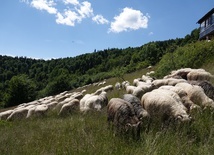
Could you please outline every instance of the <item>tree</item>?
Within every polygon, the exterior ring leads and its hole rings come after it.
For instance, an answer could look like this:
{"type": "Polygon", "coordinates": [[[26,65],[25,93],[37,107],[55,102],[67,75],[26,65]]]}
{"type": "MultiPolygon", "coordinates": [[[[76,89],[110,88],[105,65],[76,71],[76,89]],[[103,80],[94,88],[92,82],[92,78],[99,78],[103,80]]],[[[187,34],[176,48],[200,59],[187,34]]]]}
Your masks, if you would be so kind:
{"type": "Polygon", "coordinates": [[[24,74],[22,75],[14,76],[9,82],[9,86],[7,92],[7,94],[5,98],[5,107],[15,106],[19,104],[31,101],[35,99],[36,95],[36,87],[33,81],[28,78],[26,74],[25,76],[24,74]]]}

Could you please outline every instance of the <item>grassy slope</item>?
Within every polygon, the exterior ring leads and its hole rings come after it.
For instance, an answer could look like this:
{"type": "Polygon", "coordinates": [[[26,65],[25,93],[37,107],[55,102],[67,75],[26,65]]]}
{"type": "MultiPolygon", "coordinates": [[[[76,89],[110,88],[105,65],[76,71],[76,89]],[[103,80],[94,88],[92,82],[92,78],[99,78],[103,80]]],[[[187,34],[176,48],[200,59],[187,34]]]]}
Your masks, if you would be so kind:
{"type": "MultiPolygon", "coordinates": [[[[140,141],[136,141],[118,136],[113,136],[113,132],[108,129],[108,125],[106,121],[106,108],[100,113],[94,113],[83,115],[76,113],[67,117],[59,117],[54,114],[44,118],[10,122],[0,121],[0,154],[28,154],[32,155],[35,154],[212,154],[214,151],[214,113],[208,109],[202,112],[197,112],[192,116],[196,119],[191,125],[187,124],[183,126],[173,127],[173,126],[166,130],[162,131],[159,129],[157,124],[153,124],[152,128],[148,133],[142,132],[140,141]]],[[[142,70],[134,73],[125,75],[124,78],[131,82],[135,78],[141,77],[141,75],[146,73],[149,70],[142,70]]],[[[214,74],[214,59],[210,58],[203,66],[204,69],[214,74]]],[[[125,91],[114,91],[107,95],[109,98],[121,96],[125,91]]],[[[113,78],[107,80],[107,84],[114,84],[118,79],[113,78]]],[[[95,88],[91,87],[87,87],[88,92],[94,92],[95,88]]]]}

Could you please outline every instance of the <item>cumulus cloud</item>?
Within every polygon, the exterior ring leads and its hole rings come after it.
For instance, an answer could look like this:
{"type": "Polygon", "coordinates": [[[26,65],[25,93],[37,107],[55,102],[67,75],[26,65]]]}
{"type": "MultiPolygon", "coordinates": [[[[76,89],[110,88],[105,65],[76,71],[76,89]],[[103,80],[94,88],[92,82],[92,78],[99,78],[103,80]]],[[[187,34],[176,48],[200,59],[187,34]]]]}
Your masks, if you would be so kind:
{"type": "Polygon", "coordinates": [[[101,15],[97,15],[93,17],[92,20],[98,24],[107,24],[110,22],[101,15]]]}
{"type": "Polygon", "coordinates": [[[64,2],[67,6],[67,4],[78,5],[79,3],[79,1],[77,0],[64,0],[64,2]]]}
{"type": "Polygon", "coordinates": [[[136,30],[142,28],[146,28],[148,27],[148,23],[149,17],[145,15],[139,10],[135,10],[127,7],[123,9],[123,10],[119,15],[114,17],[114,21],[112,22],[111,23],[111,28],[110,26],[109,32],[119,33],[120,32],[132,30],[136,30]]]}
{"type": "Polygon", "coordinates": [[[79,13],[82,18],[89,17],[93,15],[93,10],[91,6],[91,3],[90,3],[86,1],[82,2],[79,6],[79,8],[76,7],[76,11],[79,13]]]}
{"type": "Polygon", "coordinates": [[[57,4],[52,0],[32,0],[31,5],[33,7],[40,10],[44,10],[51,14],[56,14],[57,12],[57,10],[54,6],[57,4]]]}
{"type": "MultiPolygon", "coordinates": [[[[103,17],[104,16],[99,14],[95,15],[94,14],[93,9],[91,4],[89,1],[71,0],[18,0],[27,4],[28,4],[37,9],[46,11],[50,14],[51,14],[55,15],[56,19],[56,23],[59,24],[70,26],[74,26],[78,23],[81,23],[84,18],[89,18],[93,21],[98,24],[109,24],[109,21],[103,17]],[[64,4],[64,8],[65,6],[67,8],[62,11],[57,9],[64,9],[60,7],[58,8],[59,3],[64,4]]],[[[118,16],[115,16],[113,20],[108,31],[109,32],[117,33],[125,31],[136,30],[142,28],[147,28],[148,26],[149,15],[148,14],[144,15],[140,10],[135,10],[131,8],[125,7],[122,11],[118,16]]]]}
{"type": "Polygon", "coordinates": [[[57,24],[61,24],[69,26],[75,26],[76,21],[77,22],[81,22],[82,18],[75,12],[70,10],[65,10],[64,14],[62,14],[58,12],[56,16],[57,20],[56,18],[56,22],[57,24]]]}
{"type": "MultiPolygon", "coordinates": [[[[91,6],[91,3],[90,3],[86,1],[83,2],[77,6],[75,7],[74,11],[69,10],[65,10],[63,14],[59,12],[57,13],[56,18],[56,22],[57,24],[61,24],[69,26],[75,26],[76,23],[80,23],[82,20],[84,18],[93,16],[93,10],[91,6]]],[[[65,0],[68,1],[70,0],[65,0]]]]}

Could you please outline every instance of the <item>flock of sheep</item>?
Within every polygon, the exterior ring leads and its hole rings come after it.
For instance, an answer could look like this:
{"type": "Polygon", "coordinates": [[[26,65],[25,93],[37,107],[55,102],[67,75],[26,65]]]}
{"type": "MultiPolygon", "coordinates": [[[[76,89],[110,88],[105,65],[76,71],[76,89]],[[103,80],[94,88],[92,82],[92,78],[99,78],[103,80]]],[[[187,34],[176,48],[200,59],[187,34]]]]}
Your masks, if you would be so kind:
{"type": "Polygon", "coordinates": [[[158,120],[165,124],[172,121],[185,122],[189,122],[193,119],[190,115],[193,110],[208,107],[214,108],[214,88],[209,81],[213,78],[213,75],[203,69],[198,69],[185,68],[173,71],[162,79],[155,79],[150,76],[151,72],[137,79],[133,79],[133,84],[127,81],[123,81],[122,83],[117,82],[114,87],[112,85],[108,85],[99,89],[93,93],[87,95],[85,90],[78,92],[67,92],[67,91],[55,96],[51,96],[27,103],[20,104],[20,105],[13,109],[5,111],[0,113],[0,120],[10,120],[25,119],[33,117],[40,117],[45,115],[51,111],[56,111],[60,115],[66,115],[78,111],[85,113],[92,110],[99,111],[105,107],[107,107],[107,119],[109,124],[118,132],[128,131],[130,130],[135,132],[137,137],[139,136],[142,123],[148,122],[149,125],[154,120],[158,120]],[[126,92],[121,98],[108,98],[108,92],[114,89],[119,91],[124,88],[126,92]]]}

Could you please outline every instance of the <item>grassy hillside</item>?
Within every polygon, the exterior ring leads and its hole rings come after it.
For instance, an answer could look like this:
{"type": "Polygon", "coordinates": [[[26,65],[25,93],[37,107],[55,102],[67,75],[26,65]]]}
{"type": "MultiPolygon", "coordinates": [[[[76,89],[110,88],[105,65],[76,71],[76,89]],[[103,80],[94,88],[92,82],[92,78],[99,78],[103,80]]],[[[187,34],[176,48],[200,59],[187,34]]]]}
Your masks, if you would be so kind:
{"type": "MultiPolygon", "coordinates": [[[[126,137],[113,135],[113,131],[108,128],[106,113],[106,109],[99,113],[95,112],[84,115],[76,113],[66,117],[60,117],[55,114],[51,114],[44,118],[10,122],[0,121],[0,154],[10,154],[19,155],[28,154],[32,155],[43,154],[47,155],[58,154],[99,154],[140,154],[138,155],[146,154],[171,154],[213,154],[214,150],[214,112],[208,109],[201,112],[196,112],[191,115],[196,120],[189,124],[179,125],[175,126],[171,125],[167,130],[160,130],[160,124],[153,124],[149,132],[142,131],[140,140],[136,141],[126,137]]],[[[148,69],[143,69],[130,74],[125,74],[124,78],[132,83],[132,79],[140,77],[148,71],[148,69]]],[[[214,74],[214,57],[211,57],[203,63],[201,67],[213,74],[214,74]]],[[[115,90],[108,94],[108,98],[117,97],[121,96],[124,92],[123,90],[119,91],[115,90]]],[[[116,84],[114,83],[120,79],[112,78],[107,80],[107,84],[116,84]]],[[[97,87],[90,86],[86,88],[88,92],[93,92],[97,87]]]]}

